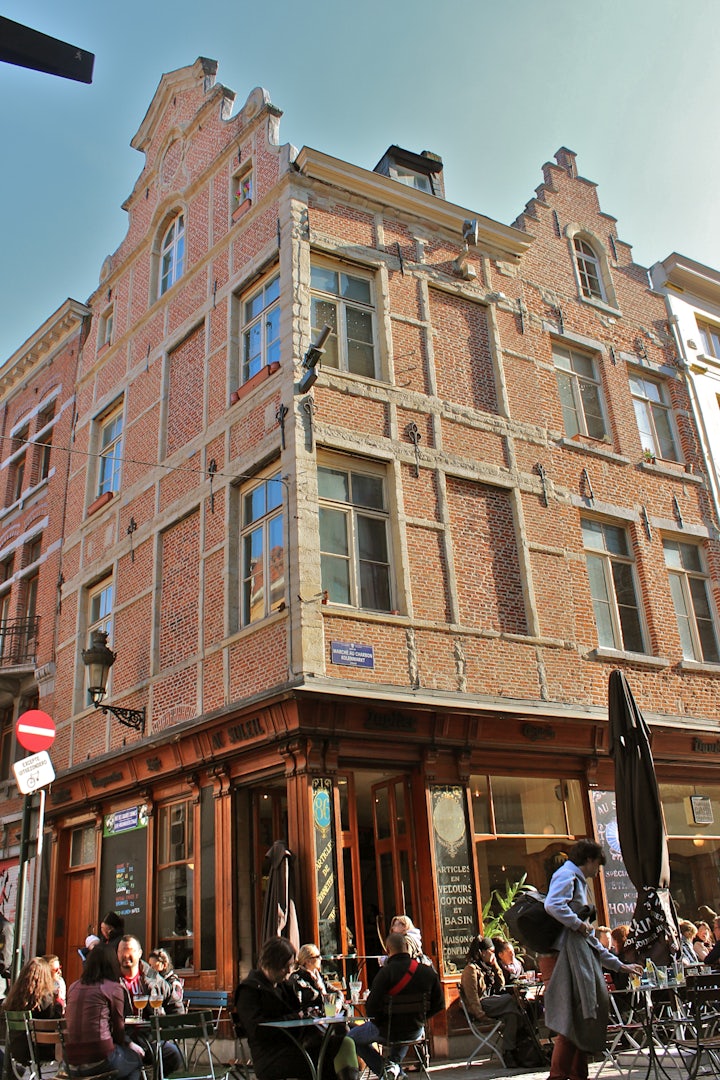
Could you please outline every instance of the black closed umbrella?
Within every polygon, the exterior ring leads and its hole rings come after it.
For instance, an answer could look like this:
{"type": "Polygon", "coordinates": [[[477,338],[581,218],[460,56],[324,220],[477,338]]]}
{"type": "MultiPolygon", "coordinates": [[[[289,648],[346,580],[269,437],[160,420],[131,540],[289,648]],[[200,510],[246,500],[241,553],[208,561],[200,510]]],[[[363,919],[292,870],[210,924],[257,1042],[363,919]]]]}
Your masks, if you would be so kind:
{"type": "Polygon", "coordinates": [[[615,764],[615,793],[619,842],[627,873],[639,892],[631,927],[630,941],[639,959],[650,958],[663,965],[680,952],[680,936],[673,902],[669,890],[670,877],[669,858],[664,820],[651,748],[649,729],[636,703],[624,673],[614,669],[609,679],[610,752],[615,764]]]}
{"type": "Polygon", "coordinates": [[[262,943],[273,937],[287,937],[297,950],[299,946],[299,935],[295,902],[294,871],[295,857],[283,839],[274,842],[266,854],[263,866],[263,873],[267,875],[267,883],[263,907],[262,922],[262,943]]]}

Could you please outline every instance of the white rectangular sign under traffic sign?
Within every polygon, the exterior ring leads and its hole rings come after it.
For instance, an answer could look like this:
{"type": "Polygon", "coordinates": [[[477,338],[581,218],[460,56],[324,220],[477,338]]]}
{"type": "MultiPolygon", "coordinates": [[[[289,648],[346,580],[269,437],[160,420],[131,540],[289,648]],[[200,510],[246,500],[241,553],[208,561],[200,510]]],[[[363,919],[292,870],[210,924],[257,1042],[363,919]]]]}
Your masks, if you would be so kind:
{"type": "Polygon", "coordinates": [[[20,792],[25,795],[33,793],[37,790],[51,784],[55,778],[55,773],[49,755],[46,751],[42,751],[16,762],[13,766],[17,784],[20,792]]]}

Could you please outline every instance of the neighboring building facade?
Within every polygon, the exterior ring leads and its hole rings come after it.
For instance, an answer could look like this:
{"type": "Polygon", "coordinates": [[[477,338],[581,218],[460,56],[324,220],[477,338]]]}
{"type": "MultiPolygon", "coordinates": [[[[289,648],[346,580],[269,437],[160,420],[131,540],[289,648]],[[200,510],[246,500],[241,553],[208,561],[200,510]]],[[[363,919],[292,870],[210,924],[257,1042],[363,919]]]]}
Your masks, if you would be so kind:
{"type": "Polygon", "coordinates": [[[690,398],[698,430],[714,505],[714,521],[720,524],[720,272],[673,252],[665,259],[655,264],[650,271],[656,289],[664,293],[678,354],[689,385],[690,398]]]}
{"type": "MultiPolygon", "coordinates": [[[[614,852],[612,766],[608,755],[607,678],[614,665],[624,669],[652,726],[673,857],[674,890],[684,915],[698,902],[717,904],[720,827],[717,619],[718,546],[702,455],[664,307],[567,149],[560,151],[515,227],[506,226],[445,201],[441,159],[391,147],[374,172],[278,140],[279,113],[260,89],[232,116],[234,94],[214,82],[216,64],[203,60],[164,76],[134,141],[146,164],[128,201],[128,237],[104,264],[77,373],[59,565],[61,587],[55,637],[36,663],[55,667],[47,708],[59,723],[53,758],[58,777],[49,794],[48,943],[74,972],[75,947],[108,906],[121,911],[146,944],[166,945],[192,985],[232,987],[258,950],[267,849],[283,838],[293,853],[302,939],[318,939],[325,954],[377,954],[380,934],[396,910],[411,913],[452,999],[465,952],[493,890],[523,876],[542,886],[573,837],[597,833],[614,852]],[[144,730],[135,732],[89,706],[83,656],[93,630],[105,633],[116,655],[106,701],[145,713],[144,730]],[[701,660],[683,656],[686,635],[701,643],[701,660]]],[[[615,923],[629,919],[622,864],[613,858],[597,893],[601,909],[615,923]]]]}

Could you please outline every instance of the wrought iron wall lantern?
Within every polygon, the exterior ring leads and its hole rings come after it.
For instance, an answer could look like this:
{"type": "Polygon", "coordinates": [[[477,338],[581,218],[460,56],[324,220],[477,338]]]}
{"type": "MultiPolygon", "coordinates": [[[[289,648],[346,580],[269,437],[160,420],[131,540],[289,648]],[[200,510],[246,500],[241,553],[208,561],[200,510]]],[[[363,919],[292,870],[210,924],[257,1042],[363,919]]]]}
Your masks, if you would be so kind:
{"type": "Polygon", "coordinates": [[[90,648],[82,651],[83,661],[88,671],[88,692],[93,705],[104,713],[113,715],[122,724],[144,734],[146,718],[146,709],[126,709],[112,706],[104,703],[108,673],[115,661],[116,655],[107,645],[107,633],[101,630],[94,630],[91,634],[90,648]]]}

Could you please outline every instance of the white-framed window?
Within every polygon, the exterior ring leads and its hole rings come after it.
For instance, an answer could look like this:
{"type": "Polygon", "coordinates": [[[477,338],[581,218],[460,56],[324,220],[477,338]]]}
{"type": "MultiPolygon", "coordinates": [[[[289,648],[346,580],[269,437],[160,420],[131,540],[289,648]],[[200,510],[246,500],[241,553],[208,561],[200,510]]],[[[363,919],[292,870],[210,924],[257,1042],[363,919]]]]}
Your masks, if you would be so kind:
{"type": "Polygon", "coordinates": [[[599,646],[605,648],[641,653],[645,651],[643,622],[639,604],[634,561],[627,532],[623,527],[584,517],[581,522],[584,547],[599,646]]]}
{"type": "Polygon", "coordinates": [[[700,545],[672,539],[664,538],[663,543],[666,565],[669,573],[671,593],[675,610],[684,659],[713,663],[720,662],[717,633],[710,599],[708,575],[705,570],[700,545]]]}
{"type": "Polygon", "coordinates": [[[324,264],[313,264],[311,271],[311,336],[314,341],[326,324],[333,330],[326,341],[322,364],[370,378],[377,378],[374,314],[375,310],[373,283],[371,276],[360,271],[347,272],[324,264]]]}
{"type": "Polygon", "coordinates": [[[100,318],[98,336],[98,350],[112,343],[113,329],[114,309],[112,305],[105,310],[100,318]]]}
{"type": "Polygon", "coordinates": [[[566,432],[569,437],[579,434],[607,441],[608,431],[604,413],[603,396],[595,360],[591,355],[556,343],[553,347],[553,357],[566,432]]]}
{"type": "Polygon", "coordinates": [[[178,213],[167,228],[162,241],[160,253],[160,278],[159,295],[163,295],[182,275],[184,271],[185,253],[185,218],[183,213],[178,213]]]}
{"type": "Polygon", "coordinates": [[[232,186],[232,191],[233,201],[232,208],[233,210],[247,201],[252,201],[254,193],[253,188],[253,173],[251,167],[246,167],[233,177],[232,186]]]}
{"type": "Polygon", "coordinates": [[[118,408],[99,421],[99,460],[98,481],[96,497],[108,492],[118,492],[120,485],[122,444],[123,422],[122,408],[118,408]]]}
{"type": "Polygon", "coordinates": [[[244,384],[266,366],[280,360],[280,276],[277,274],[253,293],[243,303],[243,323],[242,368],[241,379],[244,384]]]}
{"type": "Polygon", "coordinates": [[[99,630],[108,634],[108,645],[112,639],[112,621],[114,590],[113,578],[105,578],[88,589],[88,643],[92,631],[99,630]]]}
{"type": "Polygon", "coordinates": [[[255,482],[242,492],[241,555],[241,604],[243,625],[262,619],[283,605],[285,598],[285,553],[283,500],[280,473],[276,472],[255,482]]]}
{"type": "MultiPolygon", "coordinates": [[[[86,628],[84,648],[89,648],[93,631],[104,631],[107,635],[107,647],[112,648],[113,630],[114,580],[112,576],[106,576],[88,588],[85,594],[85,616],[86,628]]],[[[108,672],[106,689],[107,695],[111,696],[112,668],[108,672]]],[[[87,705],[87,669],[80,668],[85,671],[84,679],[85,694],[82,706],[87,705]]]]}
{"type": "Polygon", "coordinates": [[[634,409],[643,451],[665,460],[678,461],[679,457],[671,419],[671,409],[667,399],[666,389],[661,381],[636,371],[629,371],[629,379],[634,409]]]}
{"type": "Polygon", "coordinates": [[[698,322],[698,328],[703,345],[703,351],[705,355],[714,357],[720,360],[720,327],[712,324],[698,322]]]}
{"type": "Polygon", "coordinates": [[[38,414],[36,439],[37,451],[37,467],[38,481],[44,480],[49,476],[51,460],[53,422],[55,418],[55,402],[52,402],[38,414]]]}
{"type": "Polygon", "coordinates": [[[574,236],[573,241],[576,266],[582,295],[586,298],[598,300],[606,302],[606,295],[602,277],[602,270],[600,258],[588,240],[580,236],[574,236]]]}
{"type": "Polygon", "coordinates": [[[393,610],[390,568],[389,515],[387,504],[385,475],[382,469],[363,468],[360,464],[344,465],[333,463],[318,467],[319,518],[322,586],[330,602],[379,611],[393,610]]]}
{"type": "Polygon", "coordinates": [[[411,188],[429,193],[432,193],[432,186],[429,175],[415,171],[397,164],[391,164],[389,170],[391,178],[411,188]]]}

